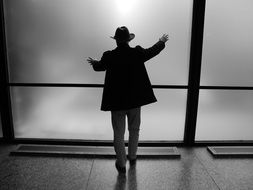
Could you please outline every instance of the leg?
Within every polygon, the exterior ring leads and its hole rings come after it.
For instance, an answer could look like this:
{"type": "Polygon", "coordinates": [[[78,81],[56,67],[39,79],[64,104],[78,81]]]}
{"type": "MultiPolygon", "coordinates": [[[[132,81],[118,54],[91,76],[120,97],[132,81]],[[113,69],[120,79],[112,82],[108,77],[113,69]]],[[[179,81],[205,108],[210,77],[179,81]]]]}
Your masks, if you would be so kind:
{"type": "Polygon", "coordinates": [[[128,119],[128,125],[129,135],[128,152],[128,156],[130,160],[136,159],[137,148],[138,146],[139,134],[141,119],[141,115],[140,117],[141,112],[141,108],[140,107],[138,108],[132,109],[128,111],[127,115],[128,119]]]}
{"type": "Polygon", "coordinates": [[[114,133],[114,147],[116,154],[116,161],[120,167],[125,167],[126,163],[126,156],[124,139],[125,129],[125,121],[126,115],[125,111],[112,111],[111,114],[112,125],[114,133]]]}

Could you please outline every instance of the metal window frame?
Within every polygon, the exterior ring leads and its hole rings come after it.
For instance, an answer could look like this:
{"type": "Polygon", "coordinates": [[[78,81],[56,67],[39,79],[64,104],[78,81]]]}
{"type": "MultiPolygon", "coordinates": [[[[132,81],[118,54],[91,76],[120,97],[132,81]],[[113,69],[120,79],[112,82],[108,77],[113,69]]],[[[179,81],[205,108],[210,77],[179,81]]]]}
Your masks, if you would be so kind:
{"type": "Polygon", "coordinates": [[[1,1],[0,6],[0,28],[1,26],[0,33],[1,31],[0,40],[1,45],[0,52],[1,59],[0,70],[0,112],[2,121],[2,125],[3,139],[6,142],[12,142],[14,139],[14,132],[12,120],[12,115],[10,97],[10,93],[8,85],[9,80],[7,62],[7,56],[5,32],[4,9],[3,11],[3,1],[1,1]]]}
{"type": "MultiPolygon", "coordinates": [[[[206,0],[193,0],[192,24],[191,35],[191,42],[189,68],[188,85],[153,85],[152,87],[156,89],[187,89],[187,97],[185,123],[184,141],[140,141],[139,146],[198,146],[215,145],[215,146],[222,145],[252,145],[253,141],[195,141],[196,124],[197,118],[199,95],[199,89],[240,90],[253,90],[253,87],[231,86],[200,86],[201,65],[204,28],[204,23],[206,0]]],[[[0,112],[2,120],[3,139],[0,138],[0,142],[31,144],[52,144],[75,145],[100,146],[113,146],[113,141],[89,140],[58,139],[16,138],[15,139],[13,124],[10,92],[10,88],[19,86],[20,87],[79,87],[102,88],[104,84],[92,84],[48,83],[10,83],[8,69],[6,44],[5,25],[3,4],[3,0],[0,2],[1,30],[1,47],[0,53],[1,53],[0,76],[0,112]]]]}
{"type": "Polygon", "coordinates": [[[191,38],[190,61],[189,67],[188,92],[187,100],[186,115],[185,124],[184,141],[186,146],[192,146],[195,141],[195,137],[197,117],[198,105],[199,94],[200,78],[201,71],[202,51],[203,41],[204,25],[205,7],[206,1],[204,0],[198,1],[200,0],[194,0],[193,3],[192,27],[191,38]]]}

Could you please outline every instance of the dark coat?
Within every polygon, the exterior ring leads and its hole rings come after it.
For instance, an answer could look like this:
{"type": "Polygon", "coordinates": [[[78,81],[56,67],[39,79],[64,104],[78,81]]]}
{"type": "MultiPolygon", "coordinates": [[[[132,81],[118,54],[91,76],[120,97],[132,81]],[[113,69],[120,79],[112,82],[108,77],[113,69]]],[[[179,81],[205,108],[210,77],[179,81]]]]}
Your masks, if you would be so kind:
{"type": "Polygon", "coordinates": [[[106,111],[124,110],[138,107],[155,102],[157,101],[155,96],[145,67],[144,62],[145,62],[160,53],[165,47],[165,42],[159,41],[154,45],[146,50],[140,46],[136,46],[134,49],[127,45],[122,47],[118,47],[111,51],[106,51],[103,55],[99,63],[93,66],[94,71],[106,71],[103,93],[102,103],[101,110],[106,111]]]}

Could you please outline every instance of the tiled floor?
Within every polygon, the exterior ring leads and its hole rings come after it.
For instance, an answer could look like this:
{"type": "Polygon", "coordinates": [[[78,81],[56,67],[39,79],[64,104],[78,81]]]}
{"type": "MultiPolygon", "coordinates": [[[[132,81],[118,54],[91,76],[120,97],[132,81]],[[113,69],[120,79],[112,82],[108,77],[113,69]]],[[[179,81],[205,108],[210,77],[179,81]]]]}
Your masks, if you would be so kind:
{"type": "Polygon", "coordinates": [[[0,145],[0,190],[8,190],[49,190],[53,189],[58,190],[142,190],[212,190],[220,189],[225,190],[249,190],[253,189],[253,158],[221,159],[213,158],[211,154],[204,148],[178,148],[182,158],[177,159],[139,159],[135,168],[131,168],[127,164],[127,173],[125,177],[118,174],[114,166],[114,159],[73,158],[59,157],[46,157],[10,156],[9,152],[17,147],[14,145],[10,146],[0,145]]]}

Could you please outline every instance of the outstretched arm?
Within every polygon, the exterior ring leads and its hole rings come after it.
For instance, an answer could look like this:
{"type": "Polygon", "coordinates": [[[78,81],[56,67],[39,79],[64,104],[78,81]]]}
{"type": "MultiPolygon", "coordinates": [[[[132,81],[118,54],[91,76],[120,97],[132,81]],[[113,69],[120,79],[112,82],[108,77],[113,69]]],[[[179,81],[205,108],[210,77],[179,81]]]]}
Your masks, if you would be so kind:
{"type": "Polygon", "coordinates": [[[140,47],[141,49],[141,50],[143,57],[144,62],[147,61],[157,55],[165,48],[165,44],[168,40],[169,38],[168,34],[163,34],[163,35],[160,39],[159,37],[159,41],[151,47],[146,49],[144,49],[140,47]]]}

